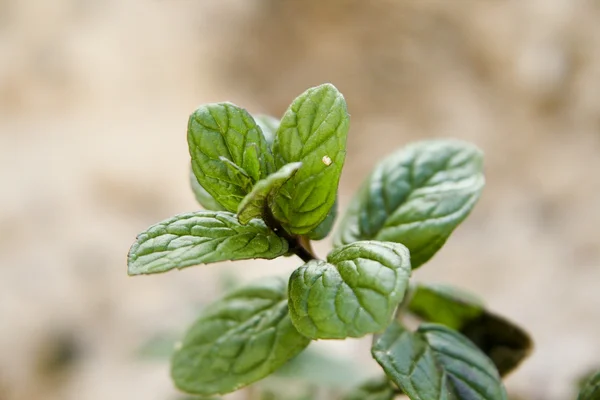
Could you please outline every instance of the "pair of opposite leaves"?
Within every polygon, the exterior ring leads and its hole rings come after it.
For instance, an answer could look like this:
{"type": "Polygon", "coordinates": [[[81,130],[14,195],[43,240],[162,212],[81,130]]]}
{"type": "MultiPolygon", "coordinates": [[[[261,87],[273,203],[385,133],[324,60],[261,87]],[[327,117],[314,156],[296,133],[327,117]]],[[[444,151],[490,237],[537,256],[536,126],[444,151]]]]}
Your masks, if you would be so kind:
{"type": "Polygon", "coordinates": [[[194,175],[201,187],[225,210],[238,213],[238,219],[244,225],[254,218],[263,218],[269,212],[290,235],[307,235],[323,222],[334,205],[339,180],[345,157],[346,140],[349,127],[349,118],[344,98],[334,86],[326,84],[307,90],[290,105],[277,128],[277,122],[261,117],[258,124],[247,111],[229,103],[210,104],[200,107],[191,115],[188,125],[188,141],[194,175]]]}
{"type": "MultiPolygon", "coordinates": [[[[344,157],[348,125],[344,97],[331,85],[323,85],[307,90],[294,101],[278,126],[276,120],[267,117],[257,118],[258,126],[246,111],[229,104],[203,105],[189,118],[188,139],[194,173],[191,177],[192,186],[199,202],[209,210],[179,215],[155,225],[139,235],[130,251],[128,259],[128,274],[133,275],[154,273],[206,263],[254,258],[272,259],[288,253],[288,241],[268,228],[263,220],[270,213],[292,235],[305,235],[316,241],[327,236],[333,225],[336,215],[336,192],[344,157]],[[272,174],[273,162],[282,167],[272,174]]],[[[456,226],[466,217],[478,199],[484,184],[481,152],[474,146],[460,141],[438,140],[415,143],[390,156],[378,165],[355,197],[339,228],[335,241],[336,247],[362,240],[374,240],[400,243],[409,248],[413,270],[430,259],[443,245],[456,226]]]]}

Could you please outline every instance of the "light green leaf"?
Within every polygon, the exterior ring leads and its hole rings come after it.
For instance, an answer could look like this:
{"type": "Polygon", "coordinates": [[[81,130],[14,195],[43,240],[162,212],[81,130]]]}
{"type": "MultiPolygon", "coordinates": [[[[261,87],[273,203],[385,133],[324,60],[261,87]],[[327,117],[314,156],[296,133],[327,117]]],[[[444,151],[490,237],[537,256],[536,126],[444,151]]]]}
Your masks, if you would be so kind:
{"type": "Polygon", "coordinates": [[[364,383],[343,398],[345,400],[393,400],[398,390],[394,388],[389,380],[386,376],[378,378],[374,378],[364,383]]]}
{"type": "Polygon", "coordinates": [[[283,184],[293,177],[294,175],[303,164],[299,162],[285,165],[280,170],[257,182],[252,190],[242,201],[238,207],[238,219],[240,223],[246,225],[252,218],[260,218],[264,219],[267,212],[269,212],[269,205],[283,184]]]}
{"type": "Polygon", "coordinates": [[[373,356],[382,367],[390,379],[412,400],[430,400],[434,399],[447,400],[506,400],[507,395],[493,363],[471,342],[459,333],[442,325],[432,324],[422,324],[416,332],[407,331],[399,322],[394,321],[375,343],[372,349],[373,356]]]}
{"type": "Polygon", "coordinates": [[[415,288],[409,307],[410,312],[427,321],[443,324],[460,332],[467,337],[494,362],[501,376],[505,375],[517,367],[529,354],[533,346],[532,342],[527,333],[513,323],[486,310],[482,302],[476,297],[471,294],[450,286],[418,284],[415,288]]]}
{"type": "Polygon", "coordinates": [[[251,189],[252,183],[264,178],[275,170],[273,156],[265,138],[251,115],[245,110],[230,103],[214,103],[200,106],[189,118],[187,135],[193,170],[199,183],[220,204],[229,211],[235,212],[239,203],[251,189]],[[240,179],[245,175],[251,178],[250,188],[246,179],[240,179]]]}
{"type": "Polygon", "coordinates": [[[197,201],[204,209],[208,210],[219,211],[223,211],[224,209],[199,183],[191,168],[190,169],[190,185],[197,201]]]}
{"type": "Polygon", "coordinates": [[[600,400],[600,371],[597,372],[588,379],[587,379],[582,388],[578,396],[577,400],[600,400]]]}
{"type": "Polygon", "coordinates": [[[289,233],[301,235],[307,234],[318,226],[327,216],[335,201],[340,175],[345,159],[347,134],[349,127],[349,118],[344,97],[332,84],[325,84],[308,90],[295,99],[282,118],[273,146],[276,165],[280,167],[291,162],[302,162],[303,166],[294,177],[283,186],[275,200],[273,215],[289,233]]]}
{"type": "Polygon", "coordinates": [[[290,383],[292,381],[296,383],[300,382],[308,386],[337,389],[346,389],[349,381],[351,382],[361,380],[365,375],[362,368],[350,358],[343,358],[309,347],[307,349],[284,365],[274,373],[269,379],[290,383]]]}
{"type": "MultiPolygon", "coordinates": [[[[247,172],[242,168],[225,157],[221,156],[218,158],[229,171],[229,177],[236,181],[243,190],[243,191],[248,193],[252,190],[253,184],[253,178],[249,176],[247,172]]],[[[248,148],[249,155],[255,154],[255,145],[248,148]]]]}
{"type": "Polygon", "coordinates": [[[414,143],[385,159],[376,167],[353,200],[338,229],[335,242],[338,246],[360,240],[378,240],[402,243],[410,250],[413,269],[417,268],[431,258],[444,244],[452,232],[467,216],[477,201],[484,186],[483,167],[483,157],[479,148],[467,143],[454,140],[435,140],[414,143]]]}
{"type": "Polygon", "coordinates": [[[481,315],[484,311],[484,305],[479,299],[471,294],[451,286],[443,285],[426,284],[418,283],[414,288],[412,297],[409,306],[409,310],[414,314],[428,321],[440,323],[456,330],[460,330],[465,324],[481,315]]]}
{"type": "Polygon", "coordinates": [[[294,271],[289,281],[290,303],[290,316],[297,329],[304,335],[313,339],[339,339],[349,337],[360,337],[370,333],[382,331],[388,324],[398,303],[403,299],[411,272],[409,254],[404,246],[396,243],[369,241],[352,243],[334,250],[327,256],[327,261],[313,260],[294,271]]]}
{"type": "Polygon", "coordinates": [[[264,136],[270,147],[273,143],[280,124],[280,120],[274,117],[268,115],[261,114],[253,116],[257,124],[261,129],[264,136]]]}
{"type": "Polygon", "coordinates": [[[227,296],[207,309],[191,328],[184,339],[181,348],[176,351],[172,360],[171,373],[177,387],[185,392],[206,395],[222,394],[231,392],[265,377],[302,351],[309,344],[309,339],[298,333],[290,321],[288,314],[286,287],[285,281],[281,279],[264,279],[263,281],[240,289],[227,296]]]}
{"type": "Polygon", "coordinates": [[[323,239],[328,236],[332,229],[334,224],[337,217],[338,202],[336,197],[334,204],[327,215],[326,219],[322,221],[319,225],[308,234],[309,239],[317,241],[323,239]]]}
{"type": "Polygon", "coordinates": [[[175,400],[224,400],[220,397],[208,397],[200,396],[202,397],[194,396],[180,396],[174,399],[175,400]]]}
{"type": "Polygon", "coordinates": [[[227,212],[200,211],[179,215],[154,225],[138,236],[128,255],[128,275],[149,274],[163,272],[173,269],[228,260],[239,260],[256,258],[273,259],[288,252],[288,243],[266,227],[261,220],[253,220],[247,225],[240,225],[234,214],[227,212]]]}

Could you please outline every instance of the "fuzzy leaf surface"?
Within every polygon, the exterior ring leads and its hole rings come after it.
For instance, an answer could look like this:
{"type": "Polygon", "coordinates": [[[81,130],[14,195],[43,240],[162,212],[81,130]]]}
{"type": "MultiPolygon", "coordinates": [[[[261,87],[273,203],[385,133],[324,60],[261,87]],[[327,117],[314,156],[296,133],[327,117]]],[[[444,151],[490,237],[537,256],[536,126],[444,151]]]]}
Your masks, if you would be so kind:
{"type": "Polygon", "coordinates": [[[245,110],[230,103],[213,103],[199,107],[189,118],[187,135],[189,150],[192,160],[192,168],[199,183],[211,196],[228,211],[235,212],[239,203],[251,189],[252,184],[266,177],[275,170],[273,156],[265,138],[251,115],[245,110]],[[244,176],[250,177],[250,188],[244,176]]]}
{"type": "Polygon", "coordinates": [[[294,176],[302,165],[302,163],[298,162],[296,163],[287,164],[276,172],[257,182],[250,193],[243,199],[238,208],[238,220],[244,225],[254,218],[263,218],[268,211],[269,206],[275,196],[280,189],[282,185],[294,176]]]}
{"type": "Polygon", "coordinates": [[[171,374],[177,387],[185,392],[204,395],[225,394],[236,390],[265,377],[302,351],[309,343],[309,339],[297,332],[288,316],[286,285],[285,280],[278,279],[266,279],[233,292],[208,308],[188,331],[180,347],[173,356],[171,364],[171,374]]]}
{"type": "Polygon", "coordinates": [[[327,261],[313,260],[294,271],[289,282],[290,308],[290,316],[297,329],[304,335],[313,339],[340,339],[348,337],[359,337],[385,329],[391,319],[395,308],[405,295],[411,271],[408,250],[401,244],[387,242],[365,241],[358,242],[335,249],[327,256],[327,261]]]}
{"type": "Polygon", "coordinates": [[[292,234],[305,235],[318,226],[327,216],[335,201],[340,177],[346,154],[346,142],[349,125],[349,118],[345,100],[341,93],[330,83],[309,89],[294,100],[282,118],[273,146],[273,153],[278,167],[294,162],[303,162],[302,168],[283,186],[274,202],[273,214],[281,223],[284,229],[292,234]]]}
{"type": "Polygon", "coordinates": [[[375,343],[372,349],[373,356],[382,367],[390,379],[412,400],[430,400],[434,399],[447,400],[507,400],[507,395],[494,364],[463,335],[442,325],[434,324],[422,324],[415,333],[406,329],[395,320],[375,343]]]}
{"type": "Polygon", "coordinates": [[[200,264],[205,264],[228,260],[239,260],[256,258],[273,259],[288,252],[288,242],[273,232],[260,220],[253,220],[247,225],[241,225],[234,214],[227,212],[200,211],[191,213],[181,214],[154,225],[138,236],[128,253],[128,275],[160,273],[176,268],[182,268],[200,264]]]}
{"type": "Polygon", "coordinates": [[[378,240],[402,243],[410,250],[412,267],[417,268],[431,258],[444,244],[452,232],[467,216],[477,201],[484,186],[483,167],[483,157],[479,148],[467,143],[454,140],[434,140],[414,143],[383,160],[366,180],[352,202],[338,229],[335,242],[338,246],[360,240],[378,240]]]}

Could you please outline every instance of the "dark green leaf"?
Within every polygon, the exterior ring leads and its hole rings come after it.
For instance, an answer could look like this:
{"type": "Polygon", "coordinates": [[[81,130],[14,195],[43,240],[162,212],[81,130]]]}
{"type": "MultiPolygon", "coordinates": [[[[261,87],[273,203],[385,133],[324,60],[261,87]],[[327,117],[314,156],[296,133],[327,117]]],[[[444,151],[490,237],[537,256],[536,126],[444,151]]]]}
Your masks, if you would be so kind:
{"type": "Polygon", "coordinates": [[[470,341],[459,333],[442,325],[432,324],[422,324],[415,333],[408,331],[399,322],[394,321],[372,347],[372,355],[382,367],[390,379],[412,400],[431,400],[435,399],[456,400],[506,400],[507,395],[493,363],[470,341]]]}
{"type": "Polygon", "coordinates": [[[364,383],[343,398],[345,400],[392,400],[395,398],[396,390],[386,376],[372,379],[364,383]]]}
{"type": "Polygon", "coordinates": [[[264,136],[252,117],[247,111],[230,103],[215,103],[201,106],[191,115],[188,124],[188,142],[194,174],[201,185],[216,201],[229,211],[235,212],[239,203],[251,189],[243,176],[251,177],[251,184],[264,178],[275,170],[273,158],[271,151],[264,136]]]}
{"type": "Polygon", "coordinates": [[[273,146],[276,165],[280,167],[291,162],[303,162],[302,167],[294,177],[283,186],[276,199],[272,214],[281,222],[284,229],[292,234],[305,235],[317,227],[327,216],[335,201],[339,180],[345,157],[346,139],[349,126],[349,118],[344,97],[331,83],[309,89],[294,100],[282,119],[273,146]]]}
{"type": "Polygon", "coordinates": [[[257,124],[261,129],[264,136],[270,147],[273,143],[280,124],[280,120],[274,117],[268,115],[261,114],[253,116],[257,124]]]}
{"type": "Polygon", "coordinates": [[[468,322],[459,331],[467,337],[489,357],[495,364],[501,376],[506,375],[519,365],[531,352],[533,345],[532,341],[528,334],[519,327],[507,320],[486,310],[482,315],[468,322]]]}
{"type": "Polygon", "coordinates": [[[580,392],[577,400],[600,400],[600,371],[597,371],[594,375],[589,378],[584,384],[580,392]]]}
{"type": "Polygon", "coordinates": [[[265,377],[302,351],[309,344],[309,339],[298,333],[289,319],[285,281],[281,279],[266,279],[261,282],[239,289],[208,308],[190,329],[183,341],[181,348],[176,351],[173,357],[171,373],[177,387],[189,393],[208,395],[229,393],[265,377]]]}
{"type": "Polygon", "coordinates": [[[179,215],[154,225],[137,237],[128,254],[128,275],[149,274],[163,272],[173,269],[228,260],[239,260],[256,258],[273,259],[288,252],[288,243],[266,227],[262,220],[253,220],[247,225],[241,225],[234,214],[227,212],[200,211],[179,215]]]}
{"type": "Polygon", "coordinates": [[[199,183],[191,168],[190,169],[190,185],[197,201],[204,209],[208,210],[219,211],[223,211],[224,209],[199,183]]]}
{"type": "Polygon", "coordinates": [[[395,308],[403,298],[407,288],[411,270],[408,250],[403,245],[388,242],[367,241],[355,243],[336,249],[329,254],[326,261],[313,260],[294,271],[289,281],[290,303],[290,316],[297,329],[304,335],[313,339],[339,339],[349,337],[360,337],[370,333],[381,331],[387,326],[391,319],[395,308]]]}
{"type": "Polygon", "coordinates": [[[294,176],[294,175],[303,164],[299,162],[284,165],[280,170],[257,182],[251,192],[243,199],[238,208],[238,220],[243,224],[247,224],[252,218],[260,218],[265,219],[265,215],[269,212],[269,206],[272,202],[274,197],[278,192],[282,185],[294,176]]]}
{"type": "Polygon", "coordinates": [[[511,322],[486,310],[480,300],[471,294],[449,286],[425,284],[418,284],[413,290],[413,295],[408,307],[412,313],[425,320],[442,324],[459,331],[473,341],[495,364],[502,377],[514,369],[527,357],[533,345],[527,333],[511,322]]]}
{"type": "Polygon", "coordinates": [[[421,318],[429,321],[443,324],[453,329],[459,330],[468,322],[481,315],[484,311],[483,303],[477,298],[471,294],[450,286],[443,285],[421,284],[417,284],[414,288],[412,297],[408,307],[410,311],[421,318]]]}
{"type": "Polygon", "coordinates": [[[334,204],[327,215],[326,219],[322,221],[319,225],[308,234],[309,239],[317,241],[323,239],[328,236],[332,229],[336,219],[337,215],[338,201],[337,203],[337,196],[334,204]]]}
{"type": "Polygon", "coordinates": [[[376,167],[353,200],[339,227],[335,242],[337,246],[360,240],[378,240],[402,243],[410,250],[413,269],[417,268],[431,258],[443,245],[452,232],[467,216],[477,201],[484,186],[484,179],[482,171],[483,159],[481,151],[473,145],[455,140],[434,140],[414,143],[385,159],[376,167]]]}

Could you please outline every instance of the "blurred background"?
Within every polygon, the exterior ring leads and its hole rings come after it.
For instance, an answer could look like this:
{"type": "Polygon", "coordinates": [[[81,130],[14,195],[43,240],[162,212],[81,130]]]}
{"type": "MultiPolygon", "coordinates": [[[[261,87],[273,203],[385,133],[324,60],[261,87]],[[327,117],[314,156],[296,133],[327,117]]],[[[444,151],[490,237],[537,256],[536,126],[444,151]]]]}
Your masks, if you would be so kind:
{"type": "MultiPolygon", "coordinates": [[[[460,285],[485,298],[491,308],[527,328],[535,339],[535,352],[506,382],[511,394],[522,399],[559,400],[575,398],[575,379],[600,363],[600,2],[596,0],[377,0],[126,0],[0,0],[0,400],[180,399],[169,381],[167,355],[170,344],[196,317],[199,309],[231,284],[274,274],[287,274],[300,264],[296,259],[217,264],[156,276],[129,278],[126,273],[126,254],[137,233],[165,217],[198,208],[188,187],[188,156],[185,132],[188,115],[199,103],[229,100],[252,111],[280,116],[294,97],[310,86],[332,81],[346,97],[351,115],[348,155],[340,189],[342,210],[364,177],[383,156],[410,141],[435,137],[454,137],[472,141],[485,150],[487,185],[479,205],[433,260],[416,274],[416,279],[460,285]]],[[[341,363],[337,384],[354,385],[356,375],[367,376],[377,371],[366,340],[320,342],[317,347],[341,363]]],[[[326,254],[330,240],[317,243],[317,253],[326,254]]],[[[244,399],[244,393],[226,399],[244,399]]]]}

